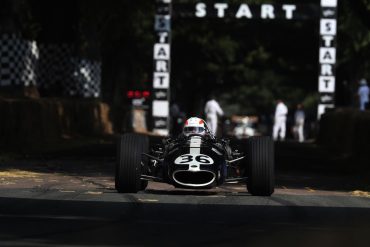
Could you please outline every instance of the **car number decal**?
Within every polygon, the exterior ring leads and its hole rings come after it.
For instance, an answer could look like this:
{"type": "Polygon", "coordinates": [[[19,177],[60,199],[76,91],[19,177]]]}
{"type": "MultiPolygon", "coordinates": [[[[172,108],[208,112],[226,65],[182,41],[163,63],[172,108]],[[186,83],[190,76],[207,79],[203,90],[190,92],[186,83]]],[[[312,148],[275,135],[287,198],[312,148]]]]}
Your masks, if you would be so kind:
{"type": "Polygon", "coordinates": [[[206,155],[202,154],[185,154],[176,158],[176,159],[174,163],[179,165],[186,164],[197,164],[210,165],[214,163],[213,159],[210,157],[206,155]]]}

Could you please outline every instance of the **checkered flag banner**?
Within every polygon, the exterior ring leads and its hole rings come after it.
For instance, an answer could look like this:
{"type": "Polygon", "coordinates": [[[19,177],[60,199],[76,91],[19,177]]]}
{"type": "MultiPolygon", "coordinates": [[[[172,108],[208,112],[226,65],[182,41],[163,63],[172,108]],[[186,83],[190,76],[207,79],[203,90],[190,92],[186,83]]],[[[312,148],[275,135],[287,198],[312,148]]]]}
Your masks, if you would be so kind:
{"type": "Polygon", "coordinates": [[[84,59],[80,59],[74,58],[72,61],[74,70],[73,73],[73,80],[66,85],[67,93],[72,96],[78,96],[86,98],[96,97],[100,97],[101,83],[101,63],[99,62],[84,59]]]}
{"type": "Polygon", "coordinates": [[[101,92],[101,62],[84,59],[77,57],[73,53],[75,47],[69,44],[38,44],[33,41],[27,41],[20,38],[14,34],[2,34],[0,37],[0,86],[28,86],[33,85],[37,86],[43,96],[67,96],[87,98],[95,98],[100,96],[101,92]]]}
{"type": "Polygon", "coordinates": [[[36,71],[37,63],[39,57],[39,53],[36,42],[32,41],[28,41],[20,39],[14,34],[0,34],[0,86],[24,86],[37,85],[37,76],[35,72],[36,71]]]}
{"type": "Polygon", "coordinates": [[[60,96],[67,96],[88,98],[100,96],[101,78],[101,63],[97,61],[93,61],[79,58],[73,55],[74,47],[68,44],[39,44],[40,56],[38,70],[39,80],[38,80],[40,89],[44,92],[43,94],[54,96],[57,94],[63,94],[60,96]]]}

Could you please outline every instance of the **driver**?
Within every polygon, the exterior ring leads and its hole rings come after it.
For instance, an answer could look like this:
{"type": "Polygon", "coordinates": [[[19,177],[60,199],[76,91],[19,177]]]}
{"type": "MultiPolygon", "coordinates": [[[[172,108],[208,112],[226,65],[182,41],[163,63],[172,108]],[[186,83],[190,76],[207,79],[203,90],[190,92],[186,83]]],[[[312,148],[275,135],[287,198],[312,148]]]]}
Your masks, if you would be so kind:
{"type": "Polygon", "coordinates": [[[203,119],[195,117],[190,117],[185,123],[183,130],[183,135],[186,136],[195,135],[199,135],[203,136],[209,133],[208,128],[206,123],[203,119]]]}
{"type": "Polygon", "coordinates": [[[218,140],[215,137],[211,132],[207,124],[203,119],[196,117],[192,117],[187,120],[186,121],[183,130],[182,134],[179,136],[180,138],[184,137],[188,137],[192,135],[196,135],[208,137],[217,148],[225,151],[228,160],[231,160],[233,154],[232,150],[229,145],[229,141],[224,139],[218,140]]]}
{"type": "Polygon", "coordinates": [[[215,146],[216,146],[221,149],[225,150],[226,153],[229,160],[232,159],[232,151],[229,145],[229,141],[222,140],[216,141],[215,137],[214,136],[211,132],[207,125],[207,124],[203,119],[196,117],[190,117],[185,123],[183,130],[183,136],[190,137],[188,136],[194,135],[205,136],[210,137],[211,140],[213,140],[215,146]]]}

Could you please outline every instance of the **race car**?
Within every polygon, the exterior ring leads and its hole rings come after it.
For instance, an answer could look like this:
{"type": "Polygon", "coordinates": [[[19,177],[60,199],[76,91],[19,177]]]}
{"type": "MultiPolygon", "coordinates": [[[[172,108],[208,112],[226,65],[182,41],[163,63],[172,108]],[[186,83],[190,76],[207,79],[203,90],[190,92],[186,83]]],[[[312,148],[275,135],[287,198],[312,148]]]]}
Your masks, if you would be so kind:
{"type": "Polygon", "coordinates": [[[246,150],[242,152],[231,148],[229,140],[216,138],[203,119],[192,117],[186,121],[182,133],[174,138],[164,138],[160,144],[149,146],[149,137],[141,134],[130,133],[122,135],[117,145],[118,149],[115,177],[115,188],[120,193],[135,193],[145,189],[150,181],[168,183],[178,188],[199,189],[208,189],[228,183],[246,183],[246,189],[254,196],[270,196],[274,191],[274,148],[273,141],[268,137],[261,136],[248,138],[244,141],[246,150]]]}

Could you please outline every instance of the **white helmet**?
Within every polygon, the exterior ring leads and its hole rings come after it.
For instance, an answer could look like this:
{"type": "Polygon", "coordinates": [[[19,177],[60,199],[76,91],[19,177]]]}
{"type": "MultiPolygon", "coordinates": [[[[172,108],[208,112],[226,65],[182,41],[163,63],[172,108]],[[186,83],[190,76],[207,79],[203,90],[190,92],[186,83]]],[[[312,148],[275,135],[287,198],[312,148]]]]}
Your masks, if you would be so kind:
{"type": "Polygon", "coordinates": [[[206,133],[207,126],[204,120],[200,118],[195,117],[191,117],[186,121],[183,129],[183,133],[185,136],[194,135],[205,135],[206,133]]]}

